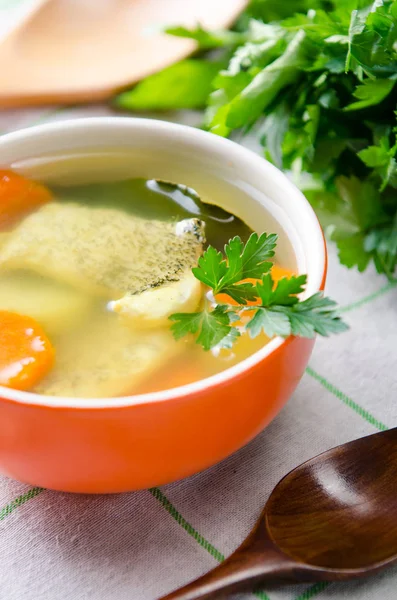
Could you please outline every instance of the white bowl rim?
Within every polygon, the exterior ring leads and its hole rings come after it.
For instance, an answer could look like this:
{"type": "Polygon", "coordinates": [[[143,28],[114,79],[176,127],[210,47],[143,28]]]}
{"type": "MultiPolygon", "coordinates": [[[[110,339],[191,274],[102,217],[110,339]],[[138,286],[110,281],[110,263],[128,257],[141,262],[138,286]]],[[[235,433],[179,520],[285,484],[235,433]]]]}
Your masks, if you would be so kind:
{"type": "MultiPolygon", "coordinates": [[[[132,131],[136,129],[158,130],[171,135],[176,133],[180,136],[190,137],[203,150],[218,147],[218,151],[223,151],[226,162],[233,155],[240,160],[246,160],[266,177],[276,181],[281,181],[284,187],[288,187],[294,202],[298,202],[312,228],[313,246],[318,254],[317,267],[309,273],[309,282],[305,291],[305,297],[320,290],[326,273],[327,256],[323,234],[318,219],[306,198],[298,189],[280,170],[258,154],[228,139],[185,125],[153,119],[130,117],[92,117],[62,120],[33,126],[0,136],[0,150],[10,144],[18,144],[36,137],[40,148],[39,137],[54,133],[62,134],[65,130],[79,132],[86,129],[109,128],[128,128],[132,131]]],[[[129,396],[102,398],[77,398],[49,396],[17,390],[0,386],[0,398],[22,404],[53,408],[64,408],[90,410],[123,408],[183,398],[188,399],[190,395],[204,392],[209,388],[214,388],[237,377],[265,359],[289,341],[280,337],[275,337],[266,345],[244,360],[221,372],[201,380],[182,386],[161,391],[129,396]]]]}

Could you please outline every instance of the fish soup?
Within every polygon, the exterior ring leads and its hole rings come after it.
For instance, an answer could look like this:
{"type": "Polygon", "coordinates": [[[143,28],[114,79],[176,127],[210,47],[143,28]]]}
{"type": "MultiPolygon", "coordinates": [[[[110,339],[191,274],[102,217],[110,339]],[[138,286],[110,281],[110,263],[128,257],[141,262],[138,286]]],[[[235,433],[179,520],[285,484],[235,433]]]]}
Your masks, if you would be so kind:
{"type": "Polygon", "coordinates": [[[253,340],[245,331],[231,347],[216,346],[205,352],[191,335],[179,340],[174,339],[169,318],[174,313],[194,313],[204,306],[215,307],[219,301],[193,274],[192,270],[209,244],[221,252],[234,235],[246,242],[253,230],[279,233],[279,241],[272,274],[275,280],[296,270],[295,258],[288,237],[276,219],[269,214],[259,222],[250,210],[250,196],[259,192],[242,188],[235,182],[189,176],[190,167],[186,168],[182,179],[165,165],[160,169],[153,168],[152,179],[145,168],[139,169],[129,154],[111,148],[107,153],[86,152],[75,156],[50,156],[0,169],[0,385],[47,395],[86,398],[124,396],[168,389],[199,380],[225,370],[258,350],[270,340],[263,333],[253,340]]]}

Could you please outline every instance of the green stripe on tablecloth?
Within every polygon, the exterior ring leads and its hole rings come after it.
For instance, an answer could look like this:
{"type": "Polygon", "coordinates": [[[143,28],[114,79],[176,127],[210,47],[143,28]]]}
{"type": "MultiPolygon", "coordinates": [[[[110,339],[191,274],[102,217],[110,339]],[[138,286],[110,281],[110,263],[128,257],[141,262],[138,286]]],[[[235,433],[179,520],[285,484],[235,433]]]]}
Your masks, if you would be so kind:
{"type": "Polygon", "coordinates": [[[373,426],[382,431],[388,430],[388,427],[381,422],[365,409],[344,393],[315,371],[310,366],[305,370],[308,374],[322,385],[326,389],[353,410],[360,416],[373,426]]]}
{"type": "Polygon", "coordinates": [[[0,509],[0,521],[4,520],[7,517],[11,514],[20,506],[24,504],[44,491],[44,488],[38,487],[34,487],[29,490],[26,493],[19,496],[13,500],[7,505],[0,509]]]}
{"type": "Polygon", "coordinates": [[[320,593],[331,585],[331,583],[329,582],[320,582],[310,587],[301,594],[294,599],[297,600],[310,600],[315,596],[320,593]]]}
{"type": "MultiPolygon", "coordinates": [[[[225,556],[207,540],[189,523],[187,522],[175,507],[168,499],[162,491],[158,488],[152,488],[147,490],[153,495],[155,499],[159,501],[162,506],[183,529],[192,537],[213,557],[220,563],[225,560],[225,556]]],[[[262,600],[270,600],[267,594],[262,591],[258,591],[254,594],[262,600]]]]}
{"type": "Polygon", "coordinates": [[[152,488],[148,490],[160,503],[163,507],[188,534],[192,537],[212,556],[219,562],[225,561],[225,556],[218,550],[200,534],[198,532],[194,527],[187,522],[167,498],[159,488],[152,488]]]}
{"type": "Polygon", "coordinates": [[[255,596],[259,598],[261,600],[270,600],[269,596],[263,591],[255,591],[257,592],[253,592],[255,596]]]}
{"type": "Polygon", "coordinates": [[[373,301],[382,296],[389,291],[397,287],[397,281],[391,281],[381,288],[375,292],[357,301],[345,306],[340,307],[340,312],[347,312],[353,310],[373,301]]]}

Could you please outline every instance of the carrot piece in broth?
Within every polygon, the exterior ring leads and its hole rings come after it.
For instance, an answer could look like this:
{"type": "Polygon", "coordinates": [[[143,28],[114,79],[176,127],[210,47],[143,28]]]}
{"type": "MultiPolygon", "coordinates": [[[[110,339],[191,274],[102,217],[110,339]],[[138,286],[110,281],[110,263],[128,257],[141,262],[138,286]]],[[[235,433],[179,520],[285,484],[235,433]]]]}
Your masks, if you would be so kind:
{"type": "Polygon", "coordinates": [[[44,204],[52,200],[52,194],[46,187],[36,182],[30,180],[9,170],[0,170],[0,230],[8,229],[27,214],[38,208],[44,204]]]}
{"type": "Polygon", "coordinates": [[[6,311],[0,311],[0,385],[20,390],[30,390],[49,372],[53,365],[55,353],[52,345],[40,325],[33,318],[6,311]]]}

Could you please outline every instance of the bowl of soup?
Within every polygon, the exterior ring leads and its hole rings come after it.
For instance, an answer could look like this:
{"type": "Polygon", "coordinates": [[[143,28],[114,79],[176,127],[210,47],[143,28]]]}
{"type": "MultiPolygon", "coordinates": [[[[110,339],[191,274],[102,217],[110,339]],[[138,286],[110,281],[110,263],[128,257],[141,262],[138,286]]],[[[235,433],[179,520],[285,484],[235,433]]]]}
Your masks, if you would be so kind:
{"type": "Polygon", "coordinates": [[[0,362],[0,402],[0,471],[5,475],[30,484],[70,492],[109,493],[135,490],[172,482],[212,466],[249,442],[278,414],[302,377],[315,341],[310,339],[242,335],[232,348],[215,348],[207,353],[189,337],[176,341],[170,332],[169,314],[180,310],[192,312],[208,297],[208,290],[193,278],[191,269],[209,244],[220,251],[236,234],[245,242],[254,231],[279,234],[273,272],[275,279],[289,273],[307,273],[306,296],[323,289],[326,272],[326,251],[320,226],[308,202],[287,177],[261,157],[228,140],[190,127],[152,120],[110,117],[85,119],[42,125],[3,136],[0,140],[0,362]]]}

